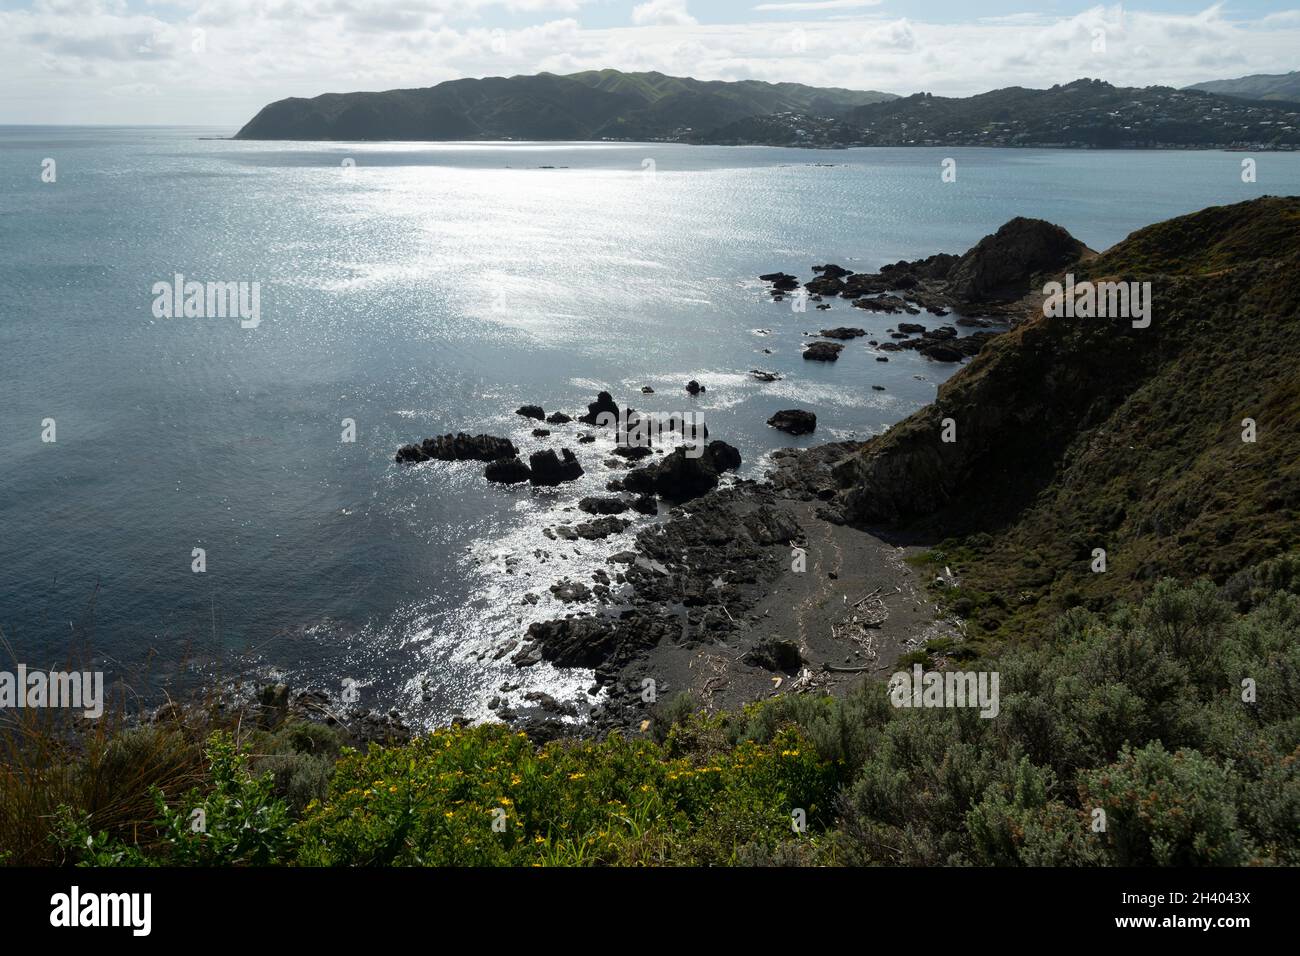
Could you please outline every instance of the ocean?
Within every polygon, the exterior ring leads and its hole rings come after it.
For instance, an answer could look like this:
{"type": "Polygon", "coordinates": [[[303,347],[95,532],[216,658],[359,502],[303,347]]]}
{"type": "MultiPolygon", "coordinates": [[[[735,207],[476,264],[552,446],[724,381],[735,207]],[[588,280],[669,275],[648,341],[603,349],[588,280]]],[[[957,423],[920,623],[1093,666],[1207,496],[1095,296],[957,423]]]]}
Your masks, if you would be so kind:
{"type": "Polygon", "coordinates": [[[335,144],[230,141],[228,128],[0,127],[0,623],[10,656],[33,667],[90,660],[119,692],[149,700],[221,679],[278,679],[337,692],[353,681],[363,706],[397,707],[416,725],[487,714],[486,701],[505,680],[572,697],[591,684],[590,674],[536,667],[523,674],[491,653],[533,621],[570,612],[546,588],[562,576],[585,581],[632,533],[589,544],[552,541],[541,529],[577,519],[574,503],[620,473],[605,466],[606,445],[575,445],[576,424],[540,440],[514,408],[529,402],[577,416],[602,388],[642,411],[702,413],[712,435],[741,449],[743,477],[759,477],[771,450],[876,434],[927,402],[955,368],[903,351],[878,364],[858,339],[831,365],[801,360],[805,331],[852,324],[882,335],[895,319],[856,311],[838,299],[825,313],[771,301],[758,274],[782,270],[810,279],[812,264],[834,262],[857,271],[940,252],[961,252],[1015,215],[1049,218],[1100,251],[1147,224],[1214,204],[1300,191],[1300,154],[1257,154],[1257,182],[1241,181],[1242,154],[914,148],[834,151],[609,143],[335,144]],[[588,470],[578,483],[548,490],[488,485],[477,462],[394,465],[399,445],[457,430],[510,437],[524,449],[573,447],[588,470]],[[185,280],[258,283],[260,324],[248,329],[237,317],[158,317],[154,286],[185,280]],[[817,412],[817,433],[793,439],[764,424],[773,411],[791,406],[817,412]],[[941,181],[941,160],[956,159],[956,182],[941,181]],[[758,367],[784,376],[766,384],[748,374],[758,367]],[[682,388],[692,378],[708,389],[693,399],[682,388]]]}

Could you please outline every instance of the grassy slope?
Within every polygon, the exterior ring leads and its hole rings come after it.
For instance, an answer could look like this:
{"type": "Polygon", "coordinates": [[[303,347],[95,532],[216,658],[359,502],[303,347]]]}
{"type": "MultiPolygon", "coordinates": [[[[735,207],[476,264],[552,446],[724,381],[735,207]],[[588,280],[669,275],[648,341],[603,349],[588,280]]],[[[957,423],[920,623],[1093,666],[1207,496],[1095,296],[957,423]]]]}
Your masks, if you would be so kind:
{"type": "Polygon", "coordinates": [[[870,443],[841,470],[849,512],[861,522],[893,524],[931,541],[955,532],[963,536],[940,554],[964,577],[961,609],[973,615],[977,635],[1011,624],[1019,632],[1076,603],[1099,608],[1116,597],[1134,597],[1160,575],[1218,580],[1300,543],[1300,284],[1300,199],[1267,199],[1210,209],[1141,230],[1101,256],[1078,267],[1079,278],[1151,280],[1156,300],[1150,329],[1132,329],[1127,321],[1033,318],[997,340],[940,390],[937,401],[870,443]],[[951,416],[958,424],[958,442],[940,443],[941,421],[951,416]],[[1108,572],[1091,572],[1093,548],[1108,552],[1108,572]],[[1242,442],[1242,419],[1257,421],[1257,443],[1242,442]]]}

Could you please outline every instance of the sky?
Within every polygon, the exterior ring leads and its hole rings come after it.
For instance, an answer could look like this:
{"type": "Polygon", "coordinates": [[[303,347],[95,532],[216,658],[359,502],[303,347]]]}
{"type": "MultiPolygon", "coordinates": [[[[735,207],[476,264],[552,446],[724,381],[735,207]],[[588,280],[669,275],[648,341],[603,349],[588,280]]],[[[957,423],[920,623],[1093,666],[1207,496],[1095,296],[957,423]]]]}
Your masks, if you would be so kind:
{"type": "Polygon", "coordinates": [[[1188,84],[1255,73],[1284,73],[1300,68],[1300,0],[1230,0],[1217,4],[1155,0],[1106,5],[1064,0],[414,0],[0,0],[0,123],[242,125],[265,104],[284,97],[433,85],[446,79],[596,69],[651,70],[706,79],[788,81],[908,94],[920,91],[959,96],[1011,85],[1042,87],[1087,76],[1127,86],[1188,84]]]}

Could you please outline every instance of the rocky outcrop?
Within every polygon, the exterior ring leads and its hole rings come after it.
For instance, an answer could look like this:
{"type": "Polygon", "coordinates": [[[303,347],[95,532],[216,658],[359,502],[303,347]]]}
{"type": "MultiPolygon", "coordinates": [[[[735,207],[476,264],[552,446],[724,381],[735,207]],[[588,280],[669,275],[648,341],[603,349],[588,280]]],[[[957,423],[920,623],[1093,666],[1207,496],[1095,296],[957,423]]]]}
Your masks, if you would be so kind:
{"type": "Polygon", "coordinates": [[[843,348],[841,344],[829,342],[812,342],[803,351],[803,359],[808,360],[830,362],[836,361],[843,348]]]}
{"type": "Polygon", "coordinates": [[[680,502],[697,498],[717,487],[722,473],[739,467],[741,460],[738,450],[724,442],[715,440],[707,446],[699,457],[689,457],[687,447],[680,447],[661,461],[629,472],[622,482],[626,490],[639,494],[654,494],[671,501],[680,502]]]}
{"type": "Polygon", "coordinates": [[[507,439],[486,435],[471,436],[464,432],[425,439],[420,445],[412,444],[403,446],[394,456],[397,463],[415,463],[431,460],[453,461],[464,460],[492,461],[504,457],[512,457],[518,453],[516,447],[507,439]]]}
{"type": "Polygon", "coordinates": [[[531,475],[530,467],[517,457],[510,457],[499,459],[489,463],[484,473],[485,477],[489,482],[510,484],[528,481],[531,475]]]}
{"type": "Polygon", "coordinates": [[[558,457],[554,450],[536,451],[530,455],[529,468],[530,472],[529,479],[534,486],[553,486],[579,478],[585,472],[576,457],[569,449],[565,448],[558,457]]]}
{"type": "Polygon", "coordinates": [[[588,412],[577,419],[584,424],[593,425],[598,424],[598,419],[604,414],[612,415],[616,419],[619,413],[619,408],[608,391],[601,391],[594,402],[588,404],[588,412]]]}
{"type": "Polygon", "coordinates": [[[1079,260],[1088,248],[1061,227],[1040,219],[1018,217],[1004,224],[996,233],[985,237],[963,256],[948,275],[951,292],[959,301],[973,302],[1016,299],[1030,291],[1030,280],[1041,273],[1058,271],[1079,260]]]}
{"type": "Polygon", "coordinates": [[[767,420],[768,425],[793,435],[801,435],[813,432],[816,427],[816,415],[809,411],[797,409],[780,410],[767,420]]]}

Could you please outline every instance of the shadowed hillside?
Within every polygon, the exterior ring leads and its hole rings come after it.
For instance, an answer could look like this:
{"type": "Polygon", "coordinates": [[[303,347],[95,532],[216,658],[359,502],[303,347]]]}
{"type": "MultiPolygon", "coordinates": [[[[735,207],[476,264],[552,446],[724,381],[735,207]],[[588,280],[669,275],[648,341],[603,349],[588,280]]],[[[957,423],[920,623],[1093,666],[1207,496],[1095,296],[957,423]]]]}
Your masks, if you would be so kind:
{"type": "Polygon", "coordinates": [[[972,363],[940,388],[937,401],[865,445],[836,468],[841,509],[852,522],[888,527],[923,540],[962,534],[938,555],[963,579],[957,598],[980,632],[994,631],[1011,619],[1034,618],[1079,604],[1100,607],[1116,596],[1131,597],[1162,574],[1187,579],[1203,574],[1221,583],[1242,568],[1282,552],[1300,542],[1300,337],[1300,198],[1270,198],[1210,209],[1140,230],[1102,255],[1074,266],[1077,279],[1151,281],[1153,285],[1151,327],[1135,329],[1128,319],[1046,318],[1034,303],[1027,321],[992,341],[972,363]],[[1097,547],[1108,552],[1105,574],[1091,569],[1097,547]],[[1257,441],[1243,441],[1243,419],[1254,419],[1257,441]],[[945,418],[955,422],[956,442],[941,441],[945,418]]]}

